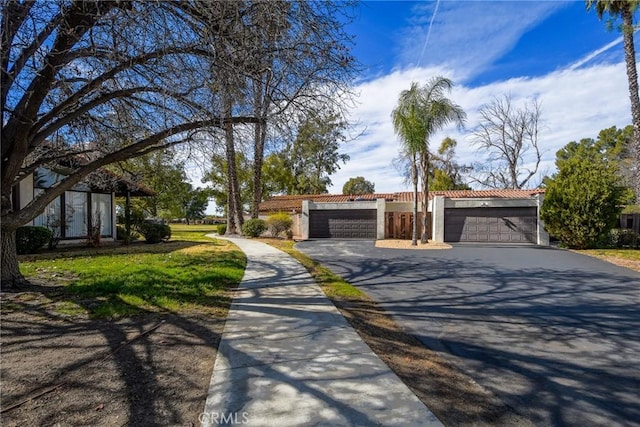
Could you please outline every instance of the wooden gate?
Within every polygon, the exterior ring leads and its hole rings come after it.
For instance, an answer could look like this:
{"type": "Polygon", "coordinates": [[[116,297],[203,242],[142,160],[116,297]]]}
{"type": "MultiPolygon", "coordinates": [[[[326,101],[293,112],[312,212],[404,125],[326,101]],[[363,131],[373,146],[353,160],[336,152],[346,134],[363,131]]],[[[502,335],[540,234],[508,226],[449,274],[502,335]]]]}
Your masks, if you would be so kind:
{"type": "MultiPolygon", "coordinates": [[[[385,212],[385,239],[395,239],[412,240],[413,212],[385,212]]],[[[417,238],[420,239],[422,231],[422,213],[418,211],[417,238]]],[[[429,239],[431,239],[431,213],[428,213],[428,218],[429,229],[427,234],[429,239]]]]}

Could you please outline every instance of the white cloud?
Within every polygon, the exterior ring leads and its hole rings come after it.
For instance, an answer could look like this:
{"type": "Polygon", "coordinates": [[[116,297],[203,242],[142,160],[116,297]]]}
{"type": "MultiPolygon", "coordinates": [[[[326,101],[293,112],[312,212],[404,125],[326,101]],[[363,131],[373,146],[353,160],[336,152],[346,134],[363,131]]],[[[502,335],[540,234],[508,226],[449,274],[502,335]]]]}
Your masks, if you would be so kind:
{"type": "Polygon", "coordinates": [[[413,10],[413,22],[402,34],[400,63],[409,66],[432,66],[436,64],[445,64],[449,67],[465,73],[459,77],[466,79],[478,74],[514,47],[522,35],[558,10],[567,6],[569,2],[555,1],[441,1],[431,29],[430,41],[423,56],[422,52],[436,3],[432,2],[419,3],[413,10]]]}
{"type": "Polygon", "coordinates": [[[606,52],[619,45],[623,41],[623,37],[621,36],[599,49],[595,51],[590,53],[569,66],[568,69],[573,70],[577,69],[597,58],[602,56],[602,54],[606,52]]]}
{"type": "MultiPolygon", "coordinates": [[[[450,97],[465,109],[468,115],[467,130],[460,132],[453,128],[441,132],[432,138],[432,145],[437,146],[446,135],[458,140],[457,160],[461,163],[472,163],[481,159],[481,155],[470,143],[470,129],[477,125],[479,108],[496,96],[511,94],[515,102],[537,97],[541,103],[543,124],[539,134],[544,155],[541,173],[552,172],[556,152],[570,141],[588,137],[596,137],[600,130],[615,125],[622,128],[631,122],[625,63],[607,64],[602,64],[574,69],[568,68],[535,78],[516,78],[477,87],[456,86],[450,97]]],[[[375,183],[377,192],[390,192],[407,189],[402,177],[393,166],[392,161],[398,154],[399,142],[394,134],[390,118],[391,111],[395,107],[400,91],[408,88],[411,77],[418,81],[424,81],[435,75],[453,76],[455,82],[455,73],[439,68],[422,68],[400,71],[360,85],[360,105],[352,111],[352,118],[367,127],[366,133],[356,140],[344,145],[343,150],[351,156],[351,160],[332,176],[333,186],[329,192],[339,193],[343,185],[350,177],[362,176],[375,183]]]]}

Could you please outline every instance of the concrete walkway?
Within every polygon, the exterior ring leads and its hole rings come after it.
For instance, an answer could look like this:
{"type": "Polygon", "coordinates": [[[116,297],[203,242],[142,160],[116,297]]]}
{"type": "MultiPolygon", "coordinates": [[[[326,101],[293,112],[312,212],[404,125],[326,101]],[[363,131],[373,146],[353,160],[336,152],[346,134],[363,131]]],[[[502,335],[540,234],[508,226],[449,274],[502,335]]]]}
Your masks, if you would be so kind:
{"type": "Polygon", "coordinates": [[[376,426],[381,425],[442,426],[439,421],[397,377],[366,345],[300,264],[287,254],[261,242],[239,238],[229,239],[246,253],[248,260],[245,274],[232,303],[216,359],[204,413],[200,416],[202,425],[209,426],[242,424],[252,426],[376,426]]]}

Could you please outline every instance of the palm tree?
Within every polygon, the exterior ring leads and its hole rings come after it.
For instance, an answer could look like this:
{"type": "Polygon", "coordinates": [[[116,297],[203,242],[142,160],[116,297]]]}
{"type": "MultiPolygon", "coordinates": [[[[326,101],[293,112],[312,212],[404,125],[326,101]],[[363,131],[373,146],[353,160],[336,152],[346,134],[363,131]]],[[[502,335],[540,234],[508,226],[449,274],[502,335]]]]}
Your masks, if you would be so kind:
{"type": "Polygon", "coordinates": [[[397,106],[392,112],[392,118],[395,132],[401,140],[403,154],[410,159],[411,169],[411,177],[414,195],[414,216],[412,240],[412,245],[417,245],[418,178],[419,174],[422,179],[422,230],[421,243],[427,243],[427,232],[429,223],[427,217],[428,195],[429,157],[429,140],[436,132],[452,122],[462,126],[466,116],[462,108],[446,97],[454,84],[449,79],[439,76],[431,79],[422,87],[416,82],[412,82],[410,88],[401,93],[397,106]]]}
{"type": "Polygon", "coordinates": [[[418,203],[418,158],[422,144],[424,143],[426,132],[424,122],[421,117],[420,88],[417,82],[412,82],[410,88],[402,92],[399,99],[398,104],[392,112],[392,119],[395,133],[399,136],[402,146],[402,155],[406,157],[410,160],[410,171],[413,190],[413,215],[412,238],[412,245],[417,245],[417,225],[418,203]]]}
{"type": "Polygon", "coordinates": [[[599,19],[602,19],[606,13],[613,19],[621,16],[623,25],[622,24],[623,41],[631,105],[632,121],[634,130],[632,148],[632,156],[634,160],[635,168],[633,175],[633,188],[636,198],[636,203],[640,203],[640,102],[638,80],[635,55],[633,15],[638,8],[640,0],[585,0],[587,10],[595,9],[599,19]]]}

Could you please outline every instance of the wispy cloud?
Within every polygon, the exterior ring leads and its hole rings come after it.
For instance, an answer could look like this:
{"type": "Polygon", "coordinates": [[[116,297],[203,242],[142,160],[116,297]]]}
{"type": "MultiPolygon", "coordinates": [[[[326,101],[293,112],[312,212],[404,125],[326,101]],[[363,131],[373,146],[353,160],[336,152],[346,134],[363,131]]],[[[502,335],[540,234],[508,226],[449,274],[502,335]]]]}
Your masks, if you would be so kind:
{"type": "MultiPolygon", "coordinates": [[[[568,69],[573,70],[577,69],[585,65],[591,63],[595,59],[602,56],[606,52],[607,52],[621,44],[623,40],[622,35],[616,39],[602,47],[590,53],[572,64],[568,66],[568,69]]],[[[639,30],[634,31],[637,33],[639,30]]]]}
{"type": "Polygon", "coordinates": [[[515,46],[522,35],[552,14],[570,3],[559,1],[539,1],[531,2],[509,1],[446,1],[441,3],[432,25],[430,25],[437,3],[431,2],[420,3],[413,9],[413,19],[409,26],[401,34],[401,50],[400,65],[406,67],[443,65],[458,70],[461,78],[468,79],[481,72],[515,46]],[[429,32],[431,27],[430,41],[425,53],[421,56],[421,51],[425,38],[429,32]]]}

